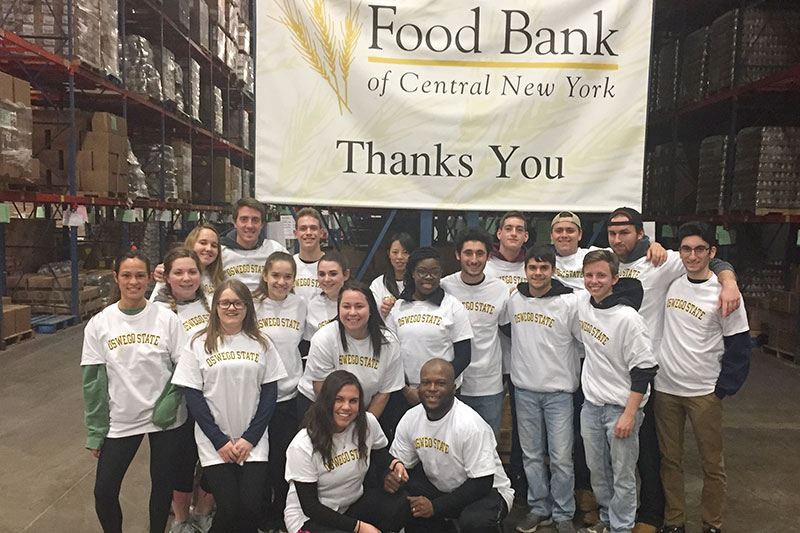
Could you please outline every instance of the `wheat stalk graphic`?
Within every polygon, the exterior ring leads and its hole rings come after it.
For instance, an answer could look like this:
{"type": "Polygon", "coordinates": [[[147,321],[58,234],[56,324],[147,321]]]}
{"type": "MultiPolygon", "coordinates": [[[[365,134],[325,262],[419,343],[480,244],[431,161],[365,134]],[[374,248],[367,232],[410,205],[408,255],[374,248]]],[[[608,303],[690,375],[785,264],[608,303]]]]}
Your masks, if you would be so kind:
{"type": "Polygon", "coordinates": [[[304,0],[311,30],[293,0],[274,1],[283,14],[279,18],[271,17],[290,31],[294,48],[298,51],[305,62],[325,80],[336,96],[340,115],[346,110],[351,113],[348,87],[350,68],[353,62],[355,49],[362,27],[357,18],[358,7],[350,3],[348,12],[341,28],[341,40],[336,34],[335,29],[325,5],[325,0],[304,0]]]}

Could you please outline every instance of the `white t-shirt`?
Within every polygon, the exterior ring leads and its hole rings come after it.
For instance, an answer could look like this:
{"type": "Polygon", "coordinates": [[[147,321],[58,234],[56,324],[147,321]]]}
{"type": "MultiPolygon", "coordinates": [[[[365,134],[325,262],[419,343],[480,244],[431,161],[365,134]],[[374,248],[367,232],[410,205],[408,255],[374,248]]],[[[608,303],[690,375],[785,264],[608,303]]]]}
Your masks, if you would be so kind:
{"type": "Polygon", "coordinates": [[[387,330],[385,334],[388,344],[382,345],[379,359],[375,359],[370,338],[358,340],[353,338],[346,333],[347,349],[343,348],[341,340],[338,320],[322,326],[312,339],[305,370],[298,386],[301,393],[312,401],[316,400],[313,388],[313,381],[324,381],[330,373],[336,370],[346,370],[352,373],[359,379],[364,395],[363,402],[365,406],[369,406],[374,395],[378,393],[390,393],[401,389],[405,384],[399,342],[394,334],[387,330]]]}
{"type": "Polygon", "coordinates": [[[451,295],[446,293],[439,307],[428,300],[418,301],[397,300],[385,323],[394,331],[400,342],[401,355],[407,383],[415,388],[419,383],[421,366],[430,359],[439,358],[452,362],[454,358],[453,343],[474,338],[467,313],[462,304],[451,295]]]}
{"type": "Polygon", "coordinates": [[[725,337],[749,331],[746,312],[743,304],[727,317],[722,317],[721,311],[717,308],[719,295],[722,288],[715,274],[702,283],[693,283],[685,275],[673,282],[668,291],[665,307],[664,335],[659,347],[656,358],[660,367],[655,379],[655,387],[658,391],[685,397],[694,397],[713,393],[720,373],[725,337]]]}
{"type": "Polygon", "coordinates": [[[486,276],[480,284],[469,285],[462,280],[459,272],[441,279],[441,285],[446,292],[461,301],[468,315],[474,336],[471,342],[471,362],[464,372],[461,394],[468,396],[482,396],[498,394],[503,391],[502,374],[502,355],[499,338],[500,334],[498,327],[509,295],[507,286],[500,280],[486,276]]]}
{"type": "Polygon", "coordinates": [[[367,412],[366,457],[360,457],[355,423],[351,423],[344,431],[333,435],[332,464],[325,465],[320,454],[314,450],[306,429],[301,429],[291,442],[286,453],[286,463],[285,478],[290,485],[284,512],[284,520],[288,531],[296,533],[309,518],[303,513],[294,482],[307,483],[317,483],[317,493],[320,503],[337,512],[343,513],[362,496],[364,491],[363,484],[370,462],[370,454],[372,450],[386,448],[388,442],[377,420],[371,413],[367,412]]]}
{"type": "Polygon", "coordinates": [[[275,345],[287,373],[286,377],[278,381],[278,402],[289,400],[297,395],[297,385],[303,372],[301,356],[299,346],[303,335],[306,316],[306,303],[299,295],[289,293],[283,301],[278,301],[267,298],[255,300],[255,307],[258,327],[275,345]]]}
{"type": "MultiPolygon", "coordinates": [[[[586,355],[582,375],[582,387],[586,399],[596,405],[610,404],[624,407],[629,399],[631,383],[630,372],[634,367],[651,368],[657,364],[652,352],[652,346],[644,320],[635,309],[626,305],[619,304],[607,309],[598,309],[591,305],[589,293],[584,293],[579,296],[578,313],[582,338],[586,355]]],[[[649,396],[649,388],[643,397],[640,407],[645,405],[649,396]]]]}
{"type": "Polygon", "coordinates": [[[307,302],[307,312],[304,335],[304,339],[310,341],[314,335],[320,328],[336,319],[338,313],[337,302],[327,297],[325,293],[320,290],[311,297],[307,302]]]}
{"type": "MultiPolygon", "coordinates": [[[[498,279],[505,283],[510,293],[516,290],[517,284],[528,281],[525,275],[525,265],[524,261],[516,262],[509,262],[492,255],[488,260],[484,272],[487,277],[493,277],[498,279]]],[[[509,373],[510,365],[511,343],[509,338],[503,334],[499,335],[501,345],[503,373],[509,373]]]]}
{"type": "Polygon", "coordinates": [[[427,477],[437,489],[444,493],[451,493],[469,479],[474,479],[493,474],[493,486],[511,509],[514,496],[510,481],[506,474],[496,449],[497,444],[492,430],[480,416],[468,406],[455,398],[452,409],[440,420],[432,421],[428,419],[424,407],[420,404],[407,411],[400,421],[389,453],[404,463],[408,470],[421,463],[427,477]]]}
{"type": "Polygon", "coordinates": [[[658,267],[647,261],[646,256],[629,263],[621,263],[619,267],[619,274],[621,278],[632,278],[637,279],[641,282],[644,293],[642,304],[638,313],[644,318],[648,328],[653,350],[655,352],[662,337],[664,314],[664,306],[667,290],[673,281],[686,273],[685,269],[678,253],[672,250],[667,250],[667,261],[658,267]]]}
{"type": "MultiPolygon", "coordinates": [[[[187,342],[191,340],[195,334],[207,326],[210,317],[210,313],[203,301],[199,299],[188,303],[177,304],[176,313],[186,333],[187,342]]],[[[155,304],[171,311],[170,303],[166,302],[160,301],[155,304]]]]}
{"type": "Polygon", "coordinates": [[[511,341],[512,346],[510,372],[513,384],[517,387],[536,392],[574,392],[579,385],[580,363],[579,347],[580,329],[577,318],[578,302],[582,293],[571,293],[545,297],[528,297],[517,290],[509,299],[502,322],[510,323],[512,332],[511,341]]]}
{"type": "MultiPolygon", "coordinates": [[[[214,354],[206,353],[204,345],[206,336],[202,335],[184,348],[172,381],[176,385],[201,391],[207,402],[214,420],[222,432],[235,442],[249,427],[258,406],[262,385],[280,380],[287,375],[280,357],[272,343],[266,351],[260,343],[242,333],[222,337],[214,354]]],[[[201,465],[206,466],[224,463],[211,442],[197,423],[195,433],[201,465]]],[[[268,431],[265,431],[260,441],[255,444],[246,462],[268,462],[268,431]]]]}
{"type": "Polygon", "coordinates": [[[525,266],[524,261],[514,262],[506,261],[495,256],[490,256],[487,262],[484,272],[486,276],[496,278],[504,282],[509,289],[515,288],[520,283],[528,281],[525,275],[525,266]]]}
{"type": "Polygon", "coordinates": [[[221,246],[221,252],[223,269],[226,279],[236,279],[242,282],[252,291],[256,290],[262,277],[263,269],[267,259],[272,253],[278,251],[287,252],[286,248],[277,242],[269,239],[265,239],[258,247],[250,250],[221,246]]]}
{"type": "Polygon", "coordinates": [[[576,253],[569,256],[561,256],[556,253],[556,269],[553,278],[557,279],[567,286],[572,288],[577,291],[585,291],[582,268],[583,268],[583,261],[585,257],[590,251],[601,249],[593,246],[588,248],[579,248],[576,253]]]}
{"type": "MultiPolygon", "coordinates": [[[[209,297],[213,296],[215,288],[210,277],[204,272],[201,277],[201,287],[205,296],[209,297]]],[[[152,292],[149,299],[150,302],[155,302],[156,299],[160,291],[166,284],[165,282],[156,282],[152,292]]]]}
{"type": "MultiPolygon", "coordinates": [[[[84,339],[80,366],[105,365],[108,382],[108,400],[110,423],[107,438],[118,438],[164,430],[152,422],[153,411],[157,400],[169,382],[187,335],[174,312],[160,306],[147,303],[144,309],[135,315],[128,315],[119,310],[118,304],[110,305],[90,319],[84,331],[84,339]]],[[[183,403],[178,412],[176,421],[169,429],[177,428],[186,421],[186,409],[183,403]]]]}
{"type": "Polygon", "coordinates": [[[318,279],[318,267],[319,261],[308,263],[303,261],[298,254],[293,255],[297,270],[294,286],[294,292],[308,302],[312,296],[320,290],[318,279]]]}
{"type": "MultiPolygon", "coordinates": [[[[388,296],[393,296],[384,284],[384,275],[380,275],[374,279],[370,285],[370,287],[379,310],[380,310],[384,298],[388,296]]],[[[404,286],[404,280],[398,280],[396,281],[399,293],[403,292],[404,286]]]]}

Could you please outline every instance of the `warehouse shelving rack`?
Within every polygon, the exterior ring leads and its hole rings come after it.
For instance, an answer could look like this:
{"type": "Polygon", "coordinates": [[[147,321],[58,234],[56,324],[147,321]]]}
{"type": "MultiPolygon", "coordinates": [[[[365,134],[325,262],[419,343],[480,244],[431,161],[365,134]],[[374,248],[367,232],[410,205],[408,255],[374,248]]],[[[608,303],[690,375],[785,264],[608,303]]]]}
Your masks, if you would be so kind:
{"type": "MultiPolygon", "coordinates": [[[[169,210],[188,221],[187,214],[192,211],[208,214],[225,210],[222,205],[205,205],[165,200],[165,175],[163,147],[170,137],[180,138],[192,145],[193,155],[199,150],[212,158],[224,154],[244,170],[254,170],[253,152],[165,104],[125,89],[125,46],[121,47],[121,81],[74,58],[73,0],[66,0],[67,26],[62,32],[65,36],[67,54],[64,58],[32,43],[33,35],[17,35],[0,27],[0,70],[31,82],[31,100],[38,105],[58,108],[69,115],[69,134],[67,168],[69,183],[65,190],[46,192],[23,190],[0,191],[0,201],[12,203],[17,211],[24,211],[28,205],[43,205],[57,210],[80,205],[108,208],[121,207],[155,210],[169,210]],[[159,200],[98,197],[78,193],[76,186],[77,133],[75,126],[75,109],[112,112],[126,119],[136,116],[131,125],[147,124],[142,129],[143,137],[161,144],[161,191],[159,200]]],[[[186,86],[205,81],[223,87],[229,115],[234,102],[242,109],[253,113],[255,105],[254,97],[236,83],[233,70],[192,40],[156,3],[150,0],[119,0],[119,39],[123,44],[129,28],[158,45],[168,48],[180,58],[184,52],[200,65],[201,80],[186,79],[186,86]]],[[[72,285],[71,294],[73,322],[80,322],[78,291],[78,228],[70,227],[69,234],[72,285]]],[[[6,294],[5,224],[0,224],[0,294],[6,294]]],[[[159,253],[163,256],[167,223],[160,223],[159,253]]],[[[123,224],[123,246],[128,247],[127,225],[123,224]]],[[[0,328],[2,324],[2,302],[0,302],[0,328]]],[[[210,187],[213,191],[213,169],[210,187]]],[[[9,10],[17,0],[12,0],[9,10]]],[[[252,182],[247,188],[252,192],[252,182]]]]}

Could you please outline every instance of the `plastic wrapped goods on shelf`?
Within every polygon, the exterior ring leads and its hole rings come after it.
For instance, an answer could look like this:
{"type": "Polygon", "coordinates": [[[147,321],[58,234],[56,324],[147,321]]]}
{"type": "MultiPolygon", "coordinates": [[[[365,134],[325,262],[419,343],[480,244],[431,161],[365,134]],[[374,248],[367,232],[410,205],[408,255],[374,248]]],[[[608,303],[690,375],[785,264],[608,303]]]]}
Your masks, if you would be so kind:
{"type": "Polygon", "coordinates": [[[226,43],[227,37],[221,27],[216,24],[211,24],[210,38],[211,52],[218,59],[224,63],[226,59],[226,43]]]}
{"type": "Polygon", "coordinates": [[[715,20],[710,29],[709,58],[709,95],[730,87],[751,83],[800,62],[800,38],[796,29],[800,26],[800,8],[760,7],[747,7],[741,16],[741,28],[738,27],[739,21],[738,10],[729,11],[715,20]],[[741,39],[737,44],[736,37],[740,29],[741,39]],[[739,64],[735,65],[738,48],[739,64]]]}
{"type": "Polygon", "coordinates": [[[232,203],[237,201],[242,198],[243,194],[242,183],[242,169],[238,167],[232,166],[230,174],[230,202],[232,203]]]}
{"type": "Polygon", "coordinates": [[[169,101],[175,104],[176,108],[182,112],[184,109],[184,94],[183,71],[176,59],[174,53],[165,47],[156,46],[152,47],[153,51],[154,61],[156,68],[160,67],[162,83],[162,93],[164,101],[169,101]]]}
{"type": "Polygon", "coordinates": [[[221,89],[215,85],[201,85],[201,114],[202,120],[206,127],[217,133],[222,134],[224,133],[223,97],[221,89]]]}
{"type": "Polygon", "coordinates": [[[163,98],[162,82],[160,74],[156,66],[153,50],[149,42],[142,36],[131,34],[126,37],[126,59],[125,68],[126,86],[128,90],[146,95],[160,102],[163,98]]]}
{"type": "Polygon", "coordinates": [[[137,198],[149,198],[147,182],[145,174],[141,167],[139,160],[136,156],[131,147],[130,142],[128,142],[127,151],[127,158],[128,170],[127,174],[128,184],[128,192],[129,196],[137,198]]]}
{"type": "Polygon", "coordinates": [[[40,182],[38,164],[34,164],[32,149],[32,132],[33,124],[32,111],[30,103],[30,84],[25,81],[0,72],[0,179],[10,179],[18,183],[23,182],[33,184],[40,182]]]}
{"type": "Polygon", "coordinates": [[[190,30],[190,20],[191,0],[169,0],[163,3],[165,14],[171,19],[182,29],[187,32],[190,30]]]}
{"type": "Polygon", "coordinates": [[[742,129],[736,136],[736,162],[734,170],[731,210],[751,212],[762,214],[766,210],[779,211],[800,210],[800,127],[754,127],[742,129]]]}
{"type": "Polygon", "coordinates": [[[254,69],[252,56],[242,53],[236,55],[235,75],[243,84],[244,88],[247,92],[252,94],[254,90],[254,69]]]}
{"type": "Polygon", "coordinates": [[[646,178],[647,202],[645,211],[650,215],[663,214],[679,215],[682,210],[694,212],[696,203],[694,181],[689,169],[688,161],[684,147],[682,143],[669,143],[656,146],[647,158],[646,178]]]}
{"type": "Polygon", "coordinates": [[[218,25],[222,27],[226,27],[226,4],[225,0],[208,0],[209,14],[211,21],[218,25]]]}
{"type": "Polygon", "coordinates": [[[198,62],[193,59],[186,57],[181,57],[178,61],[182,70],[182,77],[184,89],[185,104],[184,109],[185,113],[197,121],[201,121],[201,103],[200,66],[198,62]]]}
{"type": "Polygon", "coordinates": [[[724,196],[726,177],[726,168],[728,153],[730,147],[729,136],[725,135],[707,137],[701,142],[700,149],[697,197],[697,214],[723,214],[724,207],[724,196]]]}
{"type": "Polygon", "coordinates": [[[708,89],[709,34],[710,27],[703,27],[689,34],[681,43],[681,59],[680,74],[679,103],[684,104],[701,100],[706,97],[708,89]]]}
{"type": "Polygon", "coordinates": [[[209,31],[209,9],[206,0],[192,0],[191,9],[191,37],[198,45],[207,50],[210,50],[209,31]]]}
{"type": "Polygon", "coordinates": [[[237,44],[239,51],[247,55],[251,55],[251,35],[249,26],[241,20],[238,24],[236,39],[237,37],[237,44]]]}
{"type": "Polygon", "coordinates": [[[249,135],[250,125],[250,118],[249,113],[243,109],[234,109],[230,111],[230,118],[228,125],[226,136],[228,139],[246,149],[250,149],[249,135]]]}
{"type": "Polygon", "coordinates": [[[177,170],[173,146],[156,144],[152,144],[139,147],[135,150],[139,157],[146,179],[148,194],[151,199],[159,199],[161,195],[162,157],[163,152],[164,194],[164,198],[168,200],[178,200],[177,175],[177,170]]]}
{"type": "Polygon", "coordinates": [[[100,66],[103,71],[117,78],[120,78],[119,59],[119,40],[118,27],[119,23],[118,0],[101,0],[100,23],[100,66]]]}
{"type": "Polygon", "coordinates": [[[677,90],[678,48],[679,44],[677,40],[669,41],[669,42],[660,49],[658,53],[658,62],[657,77],[658,75],[656,98],[656,109],[660,111],[669,110],[674,108],[677,90]]]}
{"type": "Polygon", "coordinates": [[[192,200],[192,147],[189,143],[174,139],[171,143],[174,153],[176,165],[176,171],[178,194],[179,199],[190,203],[192,200]]]}
{"type": "Polygon", "coordinates": [[[196,155],[193,159],[192,180],[192,195],[195,203],[211,204],[230,203],[231,193],[231,169],[230,160],[225,157],[216,157],[212,163],[210,157],[196,155]]]}

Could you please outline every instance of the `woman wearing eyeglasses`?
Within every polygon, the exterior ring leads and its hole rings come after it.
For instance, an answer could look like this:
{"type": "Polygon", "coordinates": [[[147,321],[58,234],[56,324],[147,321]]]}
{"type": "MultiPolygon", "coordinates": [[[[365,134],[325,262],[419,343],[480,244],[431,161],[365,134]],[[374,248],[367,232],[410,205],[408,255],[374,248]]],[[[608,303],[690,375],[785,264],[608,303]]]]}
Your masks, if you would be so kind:
{"type": "Polygon", "coordinates": [[[173,384],[183,387],[188,407],[197,423],[195,434],[200,460],[217,504],[217,510],[210,532],[256,533],[261,505],[264,501],[269,450],[267,429],[275,409],[277,394],[277,381],[287,375],[279,354],[257,326],[254,304],[249,289],[238,280],[227,280],[216,289],[211,306],[211,315],[207,327],[194,336],[181,356],[173,378],[173,384]]]}
{"type": "MultiPolygon", "coordinates": [[[[433,358],[441,358],[452,363],[457,378],[470,363],[471,355],[470,341],[473,336],[468,315],[461,302],[446,293],[440,286],[442,271],[439,253],[433,247],[422,247],[413,251],[409,257],[405,273],[404,288],[387,319],[387,324],[396,334],[400,342],[400,350],[406,377],[406,385],[401,392],[407,404],[402,411],[420,402],[417,390],[421,365],[433,358]]],[[[392,409],[395,416],[402,416],[395,405],[392,409]]]]}

